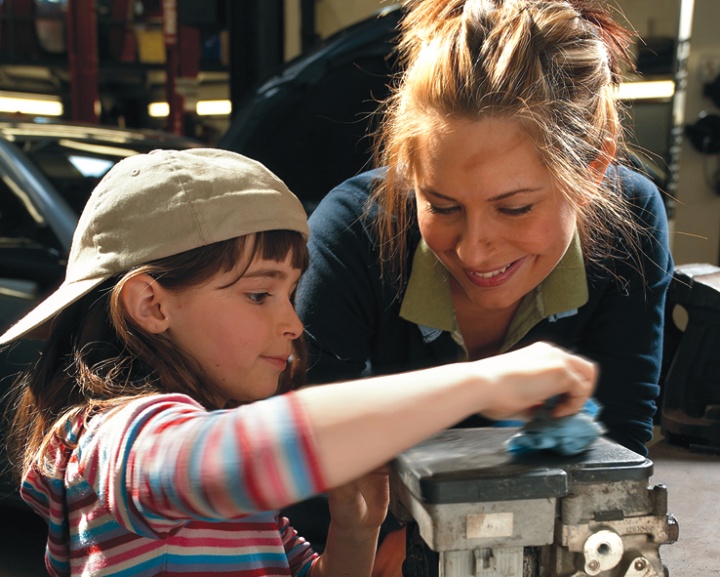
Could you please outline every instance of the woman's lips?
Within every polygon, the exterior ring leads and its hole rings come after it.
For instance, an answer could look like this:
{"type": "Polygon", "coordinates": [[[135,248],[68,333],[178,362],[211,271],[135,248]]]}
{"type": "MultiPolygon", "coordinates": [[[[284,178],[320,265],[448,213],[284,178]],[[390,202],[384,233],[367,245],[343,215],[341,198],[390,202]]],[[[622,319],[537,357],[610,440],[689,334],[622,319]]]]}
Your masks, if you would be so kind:
{"type": "Polygon", "coordinates": [[[519,259],[503,267],[494,270],[482,272],[465,269],[466,275],[474,285],[485,288],[500,286],[510,279],[521,265],[524,259],[519,259]]]}

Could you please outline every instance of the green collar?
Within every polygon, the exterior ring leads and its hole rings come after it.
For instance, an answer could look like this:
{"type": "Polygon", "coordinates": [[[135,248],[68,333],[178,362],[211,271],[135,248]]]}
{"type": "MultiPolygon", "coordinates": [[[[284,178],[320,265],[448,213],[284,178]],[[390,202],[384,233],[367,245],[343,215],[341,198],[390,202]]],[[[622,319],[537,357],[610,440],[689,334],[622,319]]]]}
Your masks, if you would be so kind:
{"type": "MultiPolygon", "coordinates": [[[[579,237],[576,233],[565,255],[547,278],[524,298],[512,321],[501,350],[507,350],[515,344],[537,324],[544,319],[554,320],[575,314],[578,308],[588,302],[588,290],[585,273],[585,269],[579,237]]],[[[402,318],[426,329],[423,333],[438,334],[437,330],[451,332],[457,340],[459,336],[450,290],[447,271],[422,238],[414,255],[412,270],[403,299],[400,312],[402,318]]]]}

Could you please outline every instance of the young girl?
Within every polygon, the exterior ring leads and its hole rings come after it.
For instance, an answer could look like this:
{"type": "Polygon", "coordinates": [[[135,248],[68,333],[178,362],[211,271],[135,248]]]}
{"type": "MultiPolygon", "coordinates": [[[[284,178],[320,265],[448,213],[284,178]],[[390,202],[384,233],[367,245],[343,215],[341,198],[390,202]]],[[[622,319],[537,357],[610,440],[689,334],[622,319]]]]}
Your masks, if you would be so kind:
{"type": "Polygon", "coordinates": [[[553,396],[562,395],[554,414],[561,416],[576,412],[588,398],[596,379],[594,364],[544,343],[475,363],[460,363],[417,372],[274,394],[303,362],[298,340],[304,330],[292,306],[293,292],[307,263],[305,214],[299,201],[264,166],[237,154],[219,150],[198,149],[183,151],[160,151],[128,158],[114,167],[95,189],[78,223],[63,285],[0,338],[3,345],[25,336],[46,336],[44,352],[36,367],[20,379],[10,447],[20,447],[17,463],[22,476],[21,496],[48,522],[46,565],[51,575],[331,575],[370,575],[380,526],[388,504],[387,478],[381,466],[404,449],[478,411],[497,419],[522,414],[553,396]],[[325,552],[319,557],[275,509],[328,490],[332,520],[325,552]]]}

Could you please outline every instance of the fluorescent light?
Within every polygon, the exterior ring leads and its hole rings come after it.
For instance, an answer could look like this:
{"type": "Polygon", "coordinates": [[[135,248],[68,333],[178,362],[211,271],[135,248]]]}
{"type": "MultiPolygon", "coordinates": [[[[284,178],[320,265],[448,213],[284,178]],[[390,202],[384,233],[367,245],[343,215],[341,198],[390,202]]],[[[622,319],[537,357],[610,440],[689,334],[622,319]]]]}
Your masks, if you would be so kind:
{"type": "Polygon", "coordinates": [[[167,102],[154,102],[149,104],[148,109],[148,113],[150,117],[167,117],[169,114],[169,106],[167,102]]]}
{"type": "Polygon", "coordinates": [[[672,98],[675,91],[675,83],[671,80],[663,80],[659,81],[642,81],[625,83],[621,83],[616,92],[616,97],[620,100],[667,100],[672,98]]]}
{"type": "Polygon", "coordinates": [[[0,92],[0,112],[25,114],[39,116],[62,116],[63,112],[63,107],[58,97],[49,95],[0,92]]]}
{"type": "Polygon", "coordinates": [[[217,115],[228,116],[231,112],[231,102],[228,100],[211,100],[207,101],[198,101],[196,109],[198,115],[202,116],[217,115]]]}
{"type": "MultiPolygon", "coordinates": [[[[208,100],[206,101],[199,101],[196,106],[196,113],[201,116],[228,116],[231,111],[231,102],[228,100],[208,100]]],[[[169,105],[165,102],[154,102],[149,104],[148,109],[149,116],[154,117],[167,117],[169,114],[169,105]]]]}
{"type": "MultiPolygon", "coordinates": [[[[661,81],[649,81],[621,83],[616,91],[616,95],[619,100],[656,100],[671,99],[674,94],[675,86],[673,80],[663,80],[661,81]]],[[[215,115],[220,116],[228,116],[231,112],[231,104],[229,100],[209,100],[197,102],[196,113],[201,116],[215,115]]],[[[169,113],[169,105],[165,102],[155,102],[148,105],[148,112],[151,117],[167,117],[169,113]]]]}

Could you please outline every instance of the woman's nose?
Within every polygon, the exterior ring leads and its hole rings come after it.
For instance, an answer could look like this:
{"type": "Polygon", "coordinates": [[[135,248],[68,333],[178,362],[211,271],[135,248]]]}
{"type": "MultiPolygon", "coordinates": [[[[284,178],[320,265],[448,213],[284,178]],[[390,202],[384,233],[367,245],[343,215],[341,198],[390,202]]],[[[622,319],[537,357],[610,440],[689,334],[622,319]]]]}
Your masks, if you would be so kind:
{"type": "Polygon", "coordinates": [[[491,256],[494,250],[495,242],[492,226],[484,219],[476,217],[471,220],[468,219],[464,228],[458,239],[456,247],[456,252],[458,257],[466,266],[479,265],[487,261],[488,257],[491,256]]]}

